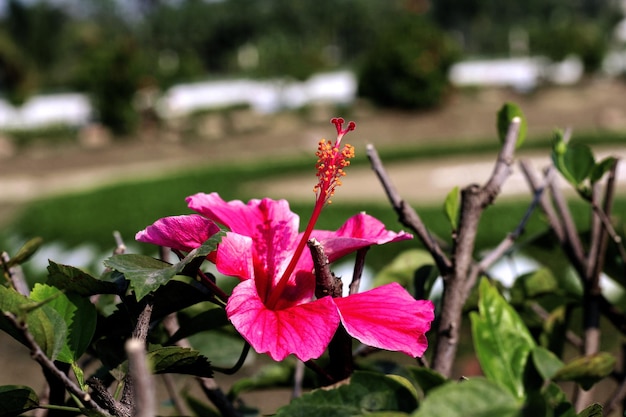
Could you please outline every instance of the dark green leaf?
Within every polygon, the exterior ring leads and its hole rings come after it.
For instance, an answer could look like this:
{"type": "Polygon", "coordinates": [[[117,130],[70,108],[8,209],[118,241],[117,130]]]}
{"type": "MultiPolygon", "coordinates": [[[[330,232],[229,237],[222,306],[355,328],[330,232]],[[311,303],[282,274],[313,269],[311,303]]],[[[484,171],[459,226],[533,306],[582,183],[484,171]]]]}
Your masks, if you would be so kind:
{"type": "Polygon", "coordinates": [[[578,358],[568,363],[559,370],[552,378],[556,381],[573,381],[578,383],[583,389],[588,390],[597,382],[608,376],[613,370],[616,360],[614,356],[608,353],[601,352],[596,354],[578,358]]]}
{"type": "Polygon", "coordinates": [[[544,380],[551,380],[554,376],[564,365],[560,359],[550,351],[542,347],[538,346],[532,350],[532,360],[537,370],[544,380]]]}
{"type": "Polygon", "coordinates": [[[514,117],[518,117],[521,119],[516,146],[517,149],[522,145],[526,137],[527,131],[527,121],[521,109],[515,103],[505,103],[498,112],[497,117],[497,127],[499,139],[502,144],[505,140],[509,126],[514,117]]]}
{"type": "MultiPolygon", "coordinates": [[[[67,328],[63,319],[55,310],[46,305],[41,305],[35,308],[37,304],[33,301],[4,286],[0,286],[0,311],[11,313],[19,318],[24,316],[26,310],[30,310],[26,316],[26,322],[29,331],[38,345],[50,359],[55,360],[65,342],[65,338],[67,333],[67,328]]],[[[12,325],[6,318],[2,317],[0,321],[0,327],[21,343],[27,344],[21,332],[12,325]]]]}
{"type": "Polygon", "coordinates": [[[512,298],[516,300],[520,299],[523,300],[531,299],[544,294],[553,292],[558,289],[559,284],[549,268],[541,268],[530,273],[519,276],[515,281],[512,290],[512,298]]]}
{"type": "Polygon", "coordinates": [[[152,365],[153,371],[156,374],[174,373],[198,376],[203,377],[210,377],[214,374],[211,365],[208,359],[200,354],[200,352],[191,349],[179,347],[161,347],[148,352],[147,357],[152,365]]]}
{"type": "Polygon", "coordinates": [[[277,417],[335,417],[358,416],[376,412],[388,412],[392,411],[411,412],[417,407],[417,399],[409,381],[397,376],[393,377],[371,372],[356,371],[351,378],[349,384],[340,386],[334,389],[314,391],[294,400],[288,405],[279,409],[276,414],[277,417]]]}
{"type": "Polygon", "coordinates": [[[524,398],[523,374],[530,351],[535,347],[535,343],[530,333],[519,315],[487,280],[483,279],[480,283],[479,290],[479,312],[471,314],[472,333],[476,352],[485,376],[490,380],[507,388],[517,399],[524,398]]]}
{"type": "Polygon", "coordinates": [[[603,417],[603,407],[599,404],[596,403],[589,406],[580,412],[577,416],[578,417],[603,417]]]}
{"type": "Polygon", "coordinates": [[[432,258],[427,251],[419,249],[410,249],[400,253],[377,274],[374,280],[374,286],[378,287],[393,282],[397,282],[408,288],[413,285],[414,275],[415,271],[422,266],[427,265],[432,265],[432,258]]]}
{"type": "Polygon", "coordinates": [[[549,409],[553,410],[554,417],[575,417],[576,413],[574,408],[567,396],[559,386],[554,383],[550,383],[543,391],[544,397],[548,405],[549,409]]]}
{"type": "Polygon", "coordinates": [[[419,367],[408,367],[409,375],[414,379],[425,394],[426,394],[433,389],[438,387],[446,383],[447,379],[440,374],[433,370],[427,368],[419,367]]]}
{"type": "Polygon", "coordinates": [[[105,266],[123,273],[125,277],[130,283],[135,292],[136,300],[140,300],[145,296],[167,282],[176,275],[176,268],[168,263],[158,260],[148,256],[135,254],[122,254],[112,256],[104,261],[105,266]]]}
{"type": "Polygon", "coordinates": [[[617,161],[618,160],[614,157],[609,156],[604,159],[600,162],[595,164],[593,168],[589,177],[590,181],[592,184],[600,180],[604,175],[607,172],[614,166],[617,161]]]}
{"type": "Polygon", "coordinates": [[[225,232],[218,232],[210,238],[198,248],[193,250],[182,260],[178,264],[171,265],[165,262],[144,255],[130,254],[115,255],[104,261],[105,266],[123,273],[126,278],[130,283],[135,292],[136,300],[140,300],[145,296],[165,284],[175,276],[182,273],[187,265],[198,259],[204,259],[209,253],[214,251],[221,240],[225,232]]]}
{"type": "Polygon", "coordinates": [[[15,265],[20,265],[27,261],[41,246],[43,243],[43,239],[40,237],[36,237],[29,240],[18,250],[17,254],[10,259],[7,266],[11,267],[15,265]]]}
{"type": "Polygon", "coordinates": [[[85,297],[98,294],[122,294],[125,289],[125,284],[123,280],[118,283],[100,280],[75,267],[59,264],[49,261],[48,272],[48,278],[47,283],[60,289],[80,295],[85,297]]]}
{"type": "Polygon", "coordinates": [[[32,300],[41,302],[49,299],[46,305],[54,309],[63,319],[68,329],[67,338],[63,347],[56,360],[68,363],[76,362],[86,350],[90,343],[96,328],[97,313],[92,303],[87,299],[74,294],[65,294],[55,287],[40,284],[36,284],[30,296],[32,300]]]}
{"type": "Polygon", "coordinates": [[[460,195],[459,188],[460,187],[456,186],[447,194],[444,205],[444,210],[453,230],[457,230],[460,210],[460,195]]]}
{"type": "Polygon", "coordinates": [[[553,144],[552,159],[555,166],[568,182],[578,189],[583,186],[583,181],[590,176],[595,166],[595,160],[590,148],[586,144],[565,143],[561,134],[557,134],[553,144]]]}
{"type": "Polygon", "coordinates": [[[0,386],[0,417],[9,417],[18,416],[25,412],[39,407],[39,400],[34,390],[27,386],[11,385],[7,385],[5,386],[0,386]]]}
{"type": "Polygon", "coordinates": [[[492,382],[482,378],[473,378],[457,383],[448,383],[433,390],[429,394],[423,401],[416,413],[412,414],[412,417],[485,417],[491,416],[506,417],[517,417],[522,405],[508,390],[492,382]]]}

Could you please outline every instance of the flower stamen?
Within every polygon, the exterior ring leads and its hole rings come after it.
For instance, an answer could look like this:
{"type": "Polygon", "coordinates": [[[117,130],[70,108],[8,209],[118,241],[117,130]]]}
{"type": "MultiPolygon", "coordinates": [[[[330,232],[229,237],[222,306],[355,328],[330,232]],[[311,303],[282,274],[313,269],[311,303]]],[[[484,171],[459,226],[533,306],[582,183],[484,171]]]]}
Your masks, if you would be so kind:
{"type": "Polygon", "coordinates": [[[346,175],[344,168],[350,165],[350,159],[354,157],[354,146],[347,144],[341,148],[341,141],[348,132],[355,130],[356,124],[352,121],[344,128],[345,119],[341,118],[332,118],[331,123],[335,125],[337,132],[337,138],[334,144],[329,140],[322,139],[319,143],[316,154],[318,158],[316,166],[318,181],[314,188],[316,195],[316,203],[310,219],[290,262],[266,303],[269,308],[275,305],[285,288],[308,241],[321,212],[326,203],[330,204],[336,187],[341,185],[341,178],[346,175]]]}

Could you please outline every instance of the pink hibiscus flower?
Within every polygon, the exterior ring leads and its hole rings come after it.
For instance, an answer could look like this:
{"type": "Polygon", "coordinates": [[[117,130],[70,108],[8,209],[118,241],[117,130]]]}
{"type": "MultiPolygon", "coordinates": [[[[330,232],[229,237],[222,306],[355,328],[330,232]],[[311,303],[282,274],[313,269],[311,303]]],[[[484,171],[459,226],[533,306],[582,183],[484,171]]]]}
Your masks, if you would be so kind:
{"type": "Polygon", "coordinates": [[[226,305],[227,315],[240,334],[260,353],[267,353],[275,360],[282,360],[291,353],[304,362],[321,356],[341,322],[351,336],[370,346],[407,353],[412,356],[421,356],[427,347],[426,334],[434,317],[432,302],[425,300],[416,300],[403,288],[395,283],[343,298],[326,297],[315,299],[315,279],[310,251],[305,250],[307,240],[314,237],[322,244],[330,262],[364,247],[409,239],[411,234],[388,231],[380,221],[363,213],[353,216],[338,231],[322,231],[313,229],[322,208],[333,194],[354,151],[348,144],[341,151],[339,147],[342,136],[355,127],[349,123],[347,130],[342,128],[343,119],[334,119],[338,133],[337,143],[322,141],[318,150],[318,184],[315,188],[317,199],[313,214],[304,232],[299,233],[299,217],[289,209],[288,201],[267,199],[252,200],[246,204],[238,200],[226,202],[216,193],[208,194],[200,193],[187,198],[189,207],[201,214],[162,219],[137,234],[137,240],[188,250],[199,245],[216,231],[216,222],[230,229],[210,258],[221,273],[239,278],[242,282],[235,287],[226,305]]]}

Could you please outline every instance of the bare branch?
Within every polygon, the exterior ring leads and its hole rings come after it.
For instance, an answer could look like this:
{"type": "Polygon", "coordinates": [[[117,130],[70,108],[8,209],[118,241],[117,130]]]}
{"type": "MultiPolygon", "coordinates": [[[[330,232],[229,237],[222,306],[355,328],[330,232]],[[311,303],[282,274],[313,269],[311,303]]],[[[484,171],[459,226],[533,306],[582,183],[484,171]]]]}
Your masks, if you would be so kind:
{"type": "Polygon", "coordinates": [[[307,242],[309,248],[312,256],[316,280],[315,295],[318,298],[322,298],[328,296],[335,298],[342,296],[342,283],[341,279],[334,276],[329,267],[329,261],[320,242],[313,238],[307,242]]]}
{"type": "Polygon", "coordinates": [[[358,293],[360,285],[362,274],[364,269],[365,261],[365,257],[370,247],[367,247],[357,250],[354,270],[352,280],[349,287],[349,293],[350,295],[358,293]]]}
{"type": "Polygon", "coordinates": [[[129,367],[129,372],[133,384],[134,400],[132,403],[134,410],[133,416],[140,417],[152,417],[156,415],[155,396],[155,390],[153,378],[148,368],[145,346],[145,341],[137,338],[130,338],[125,345],[125,349],[128,357],[129,367]]]}
{"type": "Polygon", "coordinates": [[[367,154],[373,169],[380,181],[385,191],[392,206],[399,216],[399,221],[414,232],[432,256],[441,274],[446,276],[452,267],[452,263],[443,252],[440,246],[435,239],[430,233],[415,210],[405,201],[401,198],[386,171],[374,146],[370,144],[367,147],[367,154]]]}

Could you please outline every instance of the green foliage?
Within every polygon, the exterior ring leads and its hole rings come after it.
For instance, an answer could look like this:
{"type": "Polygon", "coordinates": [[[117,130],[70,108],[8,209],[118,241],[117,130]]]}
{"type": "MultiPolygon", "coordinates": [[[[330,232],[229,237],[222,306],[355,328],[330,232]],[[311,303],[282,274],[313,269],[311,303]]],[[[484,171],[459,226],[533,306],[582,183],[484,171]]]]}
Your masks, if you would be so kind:
{"type": "Polygon", "coordinates": [[[458,226],[458,221],[460,213],[460,191],[458,186],[455,186],[447,195],[444,204],[444,210],[447,217],[451,225],[453,231],[457,231],[456,230],[458,226]]]}
{"type": "Polygon", "coordinates": [[[35,301],[44,302],[58,313],[63,319],[67,328],[67,335],[65,343],[58,355],[57,360],[67,363],[75,363],[87,349],[95,332],[96,322],[97,317],[94,305],[87,299],[74,294],[65,294],[55,287],[40,284],[36,284],[31,293],[30,298],[35,301]]]}
{"type": "Polygon", "coordinates": [[[448,383],[433,390],[420,405],[419,409],[411,417],[428,417],[432,416],[451,417],[470,417],[493,416],[512,417],[517,416],[521,408],[521,404],[509,390],[493,382],[480,378],[473,378],[465,381],[448,383]]]}
{"type": "Polygon", "coordinates": [[[522,378],[528,357],[535,345],[534,341],[526,326],[517,313],[498,292],[496,288],[483,279],[480,284],[479,293],[479,313],[470,313],[475,350],[483,371],[488,379],[508,389],[510,393],[518,399],[524,398],[525,394],[522,378]]]}
{"type": "Polygon", "coordinates": [[[0,386],[0,417],[9,417],[18,416],[25,412],[38,408],[39,404],[39,399],[34,390],[28,387],[15,385],[8,385],[4,386],[0,386]]]}
{"type": "MultiPolygon", "coordinates": [[[[400,412],[409,413],[417,407],[417,398],[413,387],[408,380],[395,376],[390,376],[357,370],[353,375],[347,385],[342,385],[334,389],[314,391],[295,400],[289,405],[281,408],[277,411],[276,416],[311,417],[338,417],[372,415],[371,413],[392,412],[400,412]]],[[[385,415],[399,415],[397,413],[385,415]]]]}
{"type": "Polygon", "coordinates": [[[358,72],[358,94],[369,99],[379,106],[412,109],[426,109],[440,105],[449,89],[447,74],[450,67],[456,60],[457,52],[451,40],[433,24],[422,18],[409,14],[392,22],[386,27],[365,56],[358,72]]]}
{"type": "Polygon", "coordinates": [[[613,371],[616,361],[615,357],[608,353],[601,352],[596,354],[575,359],[559,369],[553,377],[555,381],[576,381],[583,389],[588,390],[596,383],[607,376],[613,371]]]}
{"type": "MultiPolygon", "coordinates": [[[[0,286],[0,311],[12,314],[20,320],[24,320],[28,328],[34,339],[46,355],[53,360],[56,359],[66,342],[67,332],[67,326],[62,316],[55,310],[44,303],[38,303],[23,296],[14,291],[3,286],[0,286]]],[[[4,316],[0,316],[0,328],[13,337],[22,344],[29,345],[20,330],[16,329],[4,316]]]]}
{"type": "Polygon", "coordinates": [[[517,116],[520,120],[520,124],[516,144],[516,148],[520,148],[526,139],[527,131],[527,120],[519,106],[513,103],[505,103],[498,112],[497,117],[497,126],[498,136],[502,144],[505,140],[509,126],[512,120],[517,116]]]}

